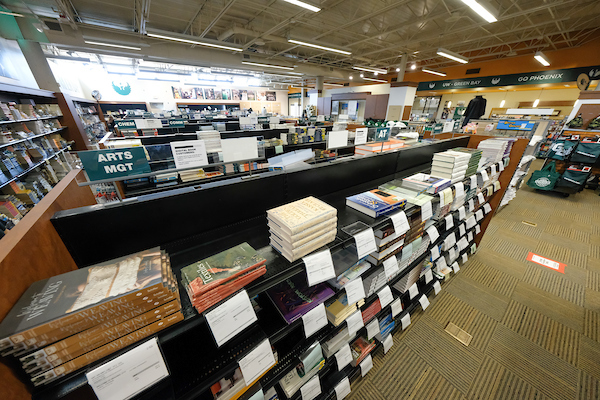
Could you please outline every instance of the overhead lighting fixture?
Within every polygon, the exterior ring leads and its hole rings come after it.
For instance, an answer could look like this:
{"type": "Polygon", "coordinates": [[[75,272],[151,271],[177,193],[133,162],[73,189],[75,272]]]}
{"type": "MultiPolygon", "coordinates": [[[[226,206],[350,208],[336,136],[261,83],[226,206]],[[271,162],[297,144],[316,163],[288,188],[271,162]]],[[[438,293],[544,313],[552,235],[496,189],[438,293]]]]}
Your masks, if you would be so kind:
{"type": "Polygon", "coordinates": [[[415,70],[417,68],[416,64],[412,64],[411,66],[411,70],[415,70]]]}
{"type": "Polygon", "coordinates": [[[245,65],[250,65],[254,66],[263,67],[273,68],[287,70],[294,70],[294,68],[285,66],[275,65],[259,63],[254,62],[242,61],[241,63],[245,65]]]}
{"type": "Polygon", "coordinates": [[[464,4],[465,4],[487,21],[488,23],[492,23],[497,21],[497,19],[494,15],[475,0],[462,0],[464,4]]]}
{"type": "Polygon", "coordinates": [[[352,80],[353,78],[353,77],[351,74],[349,77],[349,80],[352,80]]]}
{"type": "Polygon", "coordinates": [[[147,33],[147,36],[155,38],[174,41],[192,44],[197,45],[224,49],[226,50],[237,51],[241,52],[243,49],[205,42],[201,42],[187,39],[168,36],[157,34],[151,33],[147,33]]]}
{"type": "Polygon", "coordinates": [[[451,99],[449,102],[448,100],[447,107],[447,108],[451,108],[452,104],[452,103],[451,99]]]}
{"type": "Polygon", "coordinates": [[[352,68],[356,70],[359,70],[368,72],[386,74],[388,70],[384,69],[374,68],[367,67],[353,66],[352,68]]]}
{"type": "Polygon", "coordinates": [[[400,72],[400,68],[396,68],[396,72],[400,72]]]}
{"type": "Polygon", "coordinates": [[[376,79],[364,77],[363,79],[365,80],[378,82],[385,83],[389,83],[386,80],[376,79]]]}
{"type": "Polygon", "coordinates": [[[504,108],[505,102],[505,100],[502,100],[500,104],[500,108],[504,108]]]}
{"type": "Polygon", "coordinates": [[[429,69],[425,68],[422,68],[422,71],[428,73],[440,76],[446,76],[447,74],[442,72],[429,69]]]}
{"type": "Polygon", "coordinates": [[[533,104],[533,106],[534,108],[538,106],[540,101],[539,98],[535,100],[533,104]]]}
{"type": "Polygon", "coordinates": [[[550,65],[550,63],[545,55],[540,51],[538,51],[537,53],[536,51],[534,58],[540,63],[544,66],[546,66],[546,67],[550,65]]]}
{"type": "Polygon", "coordinates": [[[114,44],[98,42],[92,41],[84,40],[84,43],[89,44],[103,46],[119,48],[134,50],[141,51],[141,48],[139,47],[130,46],[114,44]]]}
{"type": "Polygon", "coordinates": [[[364,78],[364,74],[362,72],[360,75],[361,78],[364,78]]]}
{"type": "Polygon", "coordinates": [[[343,84],[329,83],[324,83],[324,85],[332,86],[337,87],[344,87],[344,85],[343,84]]]}
{"type": "Polygon", "coordinates": [[[297,6],[302,7],[311,11],[315,12],[319,12],[321,9],[319,8],[304,2],[297,0],[284,0],[284,1],[297,6]]]}
{"type": "Polygon", "coordinates": [[[292,39],[288,39],[288,42],[309,47],[311,47],[323,50],[330,51],[346,55],[351,55],[352,53],[348,51],[333,48],[305,42],[292,39]]]}
{"type": "Polygon", "coordinates": [[[378,72],[374,72],[374,74],[376,77],[379,73],[378,72]]]}
{"type": "Polygon", "coordinates": [[[439,55],[453,60],[464,64],[468,63],[468,59],[456,53],[443,48],[438,48],[437,53],[439,55]]]}
{"type": "Polygon", "coordinates": [[[18,17],[24,17],[24,15],[17,13],[10,12],[6,11],[0,11],[0,14],[13,16],[18,17]]]}

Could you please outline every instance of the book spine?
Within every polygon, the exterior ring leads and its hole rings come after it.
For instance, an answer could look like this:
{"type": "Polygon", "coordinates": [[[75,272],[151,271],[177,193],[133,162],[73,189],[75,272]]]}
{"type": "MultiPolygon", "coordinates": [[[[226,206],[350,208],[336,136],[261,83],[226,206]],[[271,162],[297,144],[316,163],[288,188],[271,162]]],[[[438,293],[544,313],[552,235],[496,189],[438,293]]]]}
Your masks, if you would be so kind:
{"type": "Polygon", "coordinates": [[[290,243],[296,242],[319,231],[323,231],[331,229],[333,226],[337,226],[337,217],[335,217],[330,220],[325,221],[319,224],[313,226],[295,235],[290,235],[285,232],[280,226],[276,224],[272,224],[270,220],[268,222],[270,230],[276,232],[279,237],[284,240],[290,243]]]}
{"type": "Polygon", "coordinates": [[[302,223],[291,227],[287,227],[283,221],[279,220],[277,216],[270,216],[269,218],[273,220],[278,226],[282,228],[284,232],[291,236],[298,234],[314,225],[321,223],[327,220],[337,216],[337,210],[333,209],[325,212],[302,223]]]}

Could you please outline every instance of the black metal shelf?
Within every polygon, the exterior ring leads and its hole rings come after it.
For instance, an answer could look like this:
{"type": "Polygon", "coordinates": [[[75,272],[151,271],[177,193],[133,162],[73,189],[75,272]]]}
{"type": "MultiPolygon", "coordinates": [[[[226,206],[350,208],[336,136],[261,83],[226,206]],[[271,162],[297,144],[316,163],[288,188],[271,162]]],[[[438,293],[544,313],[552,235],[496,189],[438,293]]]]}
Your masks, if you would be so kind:
{"type": "Polygon", "coordinates": [[[48,161],[49,160],[57,156],[70,148],[70,145],[56,152],[52,155],[43,159],[43,160],[37,163],[33,166],[13,177],[9,180],[0,184],[0,189],[15,181],[21,177],[27,174],[48,161]]]}
{"type": "Polygon", "coordinates": [[[62,130],[66,129],[66,127],[62,127],[57,129],[44,133],[17,140],[8,143],[2,144],[0,144],[0,148],[2,148],[10,146],[30,140],[45,136],[58,132],[62,131],[62,130]]]}
{"type": "Polygon", "coordinates": [[[36,121],[40,120],[55,119],[60,118],[63,116],[61,115],[59,116],[50,116],[44,117],[34,118],[19,120],[4,121],[0,121],[0,125],[7,124],[18,123],[36,121]]]}

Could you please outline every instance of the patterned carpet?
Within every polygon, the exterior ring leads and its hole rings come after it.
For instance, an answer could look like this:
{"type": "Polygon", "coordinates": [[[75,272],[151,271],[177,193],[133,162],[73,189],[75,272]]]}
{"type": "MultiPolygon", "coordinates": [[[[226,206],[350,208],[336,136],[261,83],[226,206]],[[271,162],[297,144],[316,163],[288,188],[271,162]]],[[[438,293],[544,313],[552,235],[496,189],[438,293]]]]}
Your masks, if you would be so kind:
{"type": "MultiPolygon", "coordinates": [[[[457,275],[443,285],[441,293],[430,298],[431,306],[424,312],[420,311],[411,316],[413,323],[407,330],[394,336],[394,347],[385,355],[381,353],[374,357],[374,367],[365,378],[360,378],[352,384],[352,391],[347,400],[420,399],[511,399],[600,400],[600,197],[590,189],[566,198],[553,193],[539,193],[523,185],[515,199],[493,218],[479,249],[457,275]],[[530,252],[567,264],[564,274],[525,260],[530,252]],[[469,346],[464,346],[444,330],[450,321],[474,337],[469,346]]],[[[536,160],[531,169],[536,169],[542,164],[536,160]]]]}

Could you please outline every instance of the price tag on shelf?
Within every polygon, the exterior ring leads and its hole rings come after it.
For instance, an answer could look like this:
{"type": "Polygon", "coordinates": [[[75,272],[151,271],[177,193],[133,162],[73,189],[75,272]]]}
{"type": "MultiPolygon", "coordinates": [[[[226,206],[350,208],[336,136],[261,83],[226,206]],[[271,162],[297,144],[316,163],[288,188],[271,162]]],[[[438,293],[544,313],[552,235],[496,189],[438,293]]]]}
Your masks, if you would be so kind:
{"type": "Polygon", "coordinates": [[[356,332],[364,326],[364,322],[360,310],[359,310],[350,315],[347,319],[346,317],[347,326],[350,338],[351,337],[353,337],[356,332]]]}
{"type": "Polygon", "coordinates": [[[476,187],[477,187],[477,175],[475,174],[470,177],[470,188],[472,189],[476,187]]]}
{"type": "Polygon", "coordinates": [[[391,308],[392,318],[394,318],[403,311],[402,303],[400,298],[398,298],[391,304],[391,308]]]}
{"type": "Polygon", "coordinates": [[[456,248],[454,247],[453,247],[448,250],[448,252],[449,260],[451,261],[455,260],[457,256],[456,252],[456,248]]]}
{"type": "Polygon", "coordinates": [[[355,303],[366,297],[365,294],[362,278],[358,277],[347,283],[344,286],[346,292],[348,305],[355,303]]]}
{"type": "Polygon", "coordinates": [[[482,180],[485,182],[489,180],[489,177],[486,170],[485,169],[480,172],[480,173],[482,177],[482,180]]]}
{"type": "Polygon", "coordinates": [[[425,278],[425,283],[427,284],[432,281],[433,278],[432,271],[433,270],[429,269],[425,272],[424,276],[425,278]]]}
{"type": "Polygon", "coordinates": [[[456,274],[457,273],[461,270],[460,269],[458,262],[454,262],[452,265],[453,272],[456,274]]]}
{"type": "Polygon", "coordinates": [[[475,216],[477,221],[481,221],[483,219],[484,215],[482,210],[477,210],[477,213],[476,211],[475,216]]]}
{"type": "Polygon", "coordinates": [[[384,270],[385,274],[388,281],[397,275],[399,272],[398,260],[397,260],[396,256],[392,256],[383,261],[384,270]]]}
{"type": "Polygon", "coordinates": [[[342,347],[335,355],[336,360],[338,369],[340,371],[346,366],[351,363],[353,359],[350,347],[348,343],[347,343],[342,346],[342,347]]]}
{"type": "Polygon", "coordinates": [[[157,339],[153,338],[137,346],[118,357],[86,373],[87,380],[99,400],[125,399],[130,398],[169,375],[168,371],[158,345],[157,339]]]}
{"type": "Polygon", "coordinates": [[[426,231],[426,232],[429,236],[432,244],[433,243],[439,238],[439,234],[435,225],[431,225],[426,231]]]}
{"type": "Polygon", "coordinates": [[[409,287],[409,299],[411,299],[411,300],[417,296],[419,292],[416,282],[409,287]]]}
{"type": "Polygon", "coordinates": [[[483,205],[483,208],[486,214],[487,214],[492,211],[491,206],[490,207],[489,203],[487,203],[483,205]]]}
{"type": "Polygon", "coordinates": [[[478,193],[480,194],[477,194],[477,198],[480,205],[484,203],[485,203],[485,199],[483,194],[482,193],[478,193]]]}
{"type": "Polygon", "coordinates": [[[368,340],[371,340],[374,336],[380,332],[380,327],[379,322],[377,318],[374,318],[366,327],[368,340]]]}
{"type": "Polygon", "coordinates": [[[446,261],[444,257],[441,257],[437,260],[436,265],[437,268],[439,272],[440,271],[447,267],[446,261]]]}
{"type": "Polygon", "coordinates": [[[476,234],[479,234],[481,231],[480,225],[479,224],[475,226],[475,230],[476,234]]]}
{"type": "Polygon", "coordinates": [[[462,253],[462,258],[463,266],[468,260],[468,256],[465,252],[463,255],[462,253]]]}
{"type": "Polygon", "coordinates": [[[250,325],[257,321],[257,317],[246,290],[242,291],[221,304],[211,311],[205,313],[205,318],[214,337],[216,342],[219,347],[231,339],[250,325]]]}
{"type": "Polygon", "coordinates": [[[455,232],[451,232],[444,240],[444,245],[446,249],[450,248],[456,244],[456,237],[455,232]]]}
{"type": "Polygon", "coordinates": [[[471,199],[469,200],[468,201],[468,211],[470,212],[474,211],[474,201],[475,200],[471,199]]]}
{"type": "Polygon", "coordinates": [[[454,215],[450,214],[445,217],[445,221],[446,231],[454,227],[453,216],[454,215]]]}
{"type": "Polygon", "coordinates": [[[394,299],[391,291],[388,285],[385,285],[383,289],[382,289],[378,292],[378,296],[380,301],[380,305],[382,309],[392,302],[394,299]]]}
{"type": "Polygon", "coordinates": [[[328,321],[326,316],[326,312],[324,304],[322,303],[302,316],[305,334],[305,337],[308,338],[316,332],[327,325],[328,321]]]}
{"type": "Polygon", "coordinates": [[[467,236],[467,240],[470,242],[473,241],[473,236],[472,232],[468,232],[467,236]]]}
{"type": "Polygon", "coordinates": [[[466,229],[470,229],[474,227],[476,223],[476,219],[474,215],[472,215],[465,221],[466,227],[466,229]]]}
{"type": "Polygon", "coordinates": [[[263,392],[262,388],[260,389],[250,397],[249,396],[248,400],[264,400],[265,396],[264,392],[263,392]]]}
{"type": "Polygon", "coordinates": [[[433,246],[431,250],[431,261],[434,261],[440,257],[440,255],[439,251],[438,246],[433,246]]]}
{"type": "Polygon", "coordinates": [[[466,217],[466,213],[465,208],[464,206],[460,206],[458,210],[459,216],[459,220],[463,221],[466,217]]]}
{"type": "Polygon", "coordinates": [[[401,235],[408,231],[410,228],[410,226],[405,213],[404,211],[401,211],[390,216],[390,218],[394,227],[394,230],[396,234],[401,235]]]}
{"type": "Polygon", "coordinates": [[[394,344],[392,335],[390,334],[387,336],[383,343],[384,353],[385,355],[390,350],[393,345],[394,344]]]}
{"type": "Polygon", "coordinates": [[[441,291],[441,286],[439,281],[436,281],[433,285],[434,291],[436,295],[441,291]]]}
{"type": "Polygon", "coordinates": [[[314,400],[317,396],[321,394],[321,388],[320,381],[318,373],[305,384],[300,388],[301,392],[302,400],[314,400]]]}
{"type": "Polygon", "coordinates": [[[504,164],[501,160],[499,163],[498,161],[498,168],[500,172],[504,171],[504,164]]]}
{"type": "Polygon", "coordinates": [[[422,222],[427,220],[431,218],[433,214],[432,213],[432,206],[431,201],[429,201],[427,202],[421,206],[421,216],[422,222]]]}
{"type": "Polygon", "coordinates": [[[459,236],[463,237],[466,233],[466,228],[464,223],[459,226],[459,236]]]}
{"type": "Polygon", "coordinates": [[[401,325],[403,330],[405,330],[411,323],[410,313],[408,313],[402,317],[401,320],[401,325]]]}
{"type": "Polygon", "coordinates": [[[455,191],[455,197],[460,197],[464,196],[464,186],[463,182],[459,182],[454,185],[455,191]]]}
{"type": "Polygon", "coordinates": [[[426,295],[424,294],[419,298],[419,302],[421,305],[423,310],[426,310],[430,303],[426,295]]]}
{"type": "Polygon", "coordinates": [[[313,286],[317,284],[336,277],[330,250],[328,249],[321,252],[310,255],[302,258],[306,268],[307,277],[309,286],[313,286]]]}
{"type": "Polygon", "coordinates": [[[354,237],[356,244],[358,256],[358,260],[378,250],[377,248],[374,235],[372,227],[365,230],[354,235],[354,237]]]}
{"type": "Polygon", "coordinates": [[[370,370],[371,370],[373,366],[371,354],[368,354],[365,358],[360,364],[361,374],[363,378],[370,370]]]}
{"type": "Polygon", "coordinates": [[[492,164],[491,167],[491,174],[492,176],[496,174],[497,172],[496,168],[497,166],[496,164],[492,164]]]}
{"type": "Polygon", "coordinates": [[[348,377],[344,377],[335,387],[334,389],[336,394],[336,400],[340,400],[344,399],[347,395],[351,393],[351,389],[348,377]]]}
{"type": "Polygon", "coordinates": [[[269,339],[265,339],[265,340],[244,357],[238,361],[244,380],[247,384],[250,384],[260,377],[267,370],[276,363],[269,339]]]}
{"type": "Polygon", "coordinates": [[[466,237],[462,237],[457,244],[458,247],[460,251],[462,251],[468,247],[468,241],[466,237]]]}

